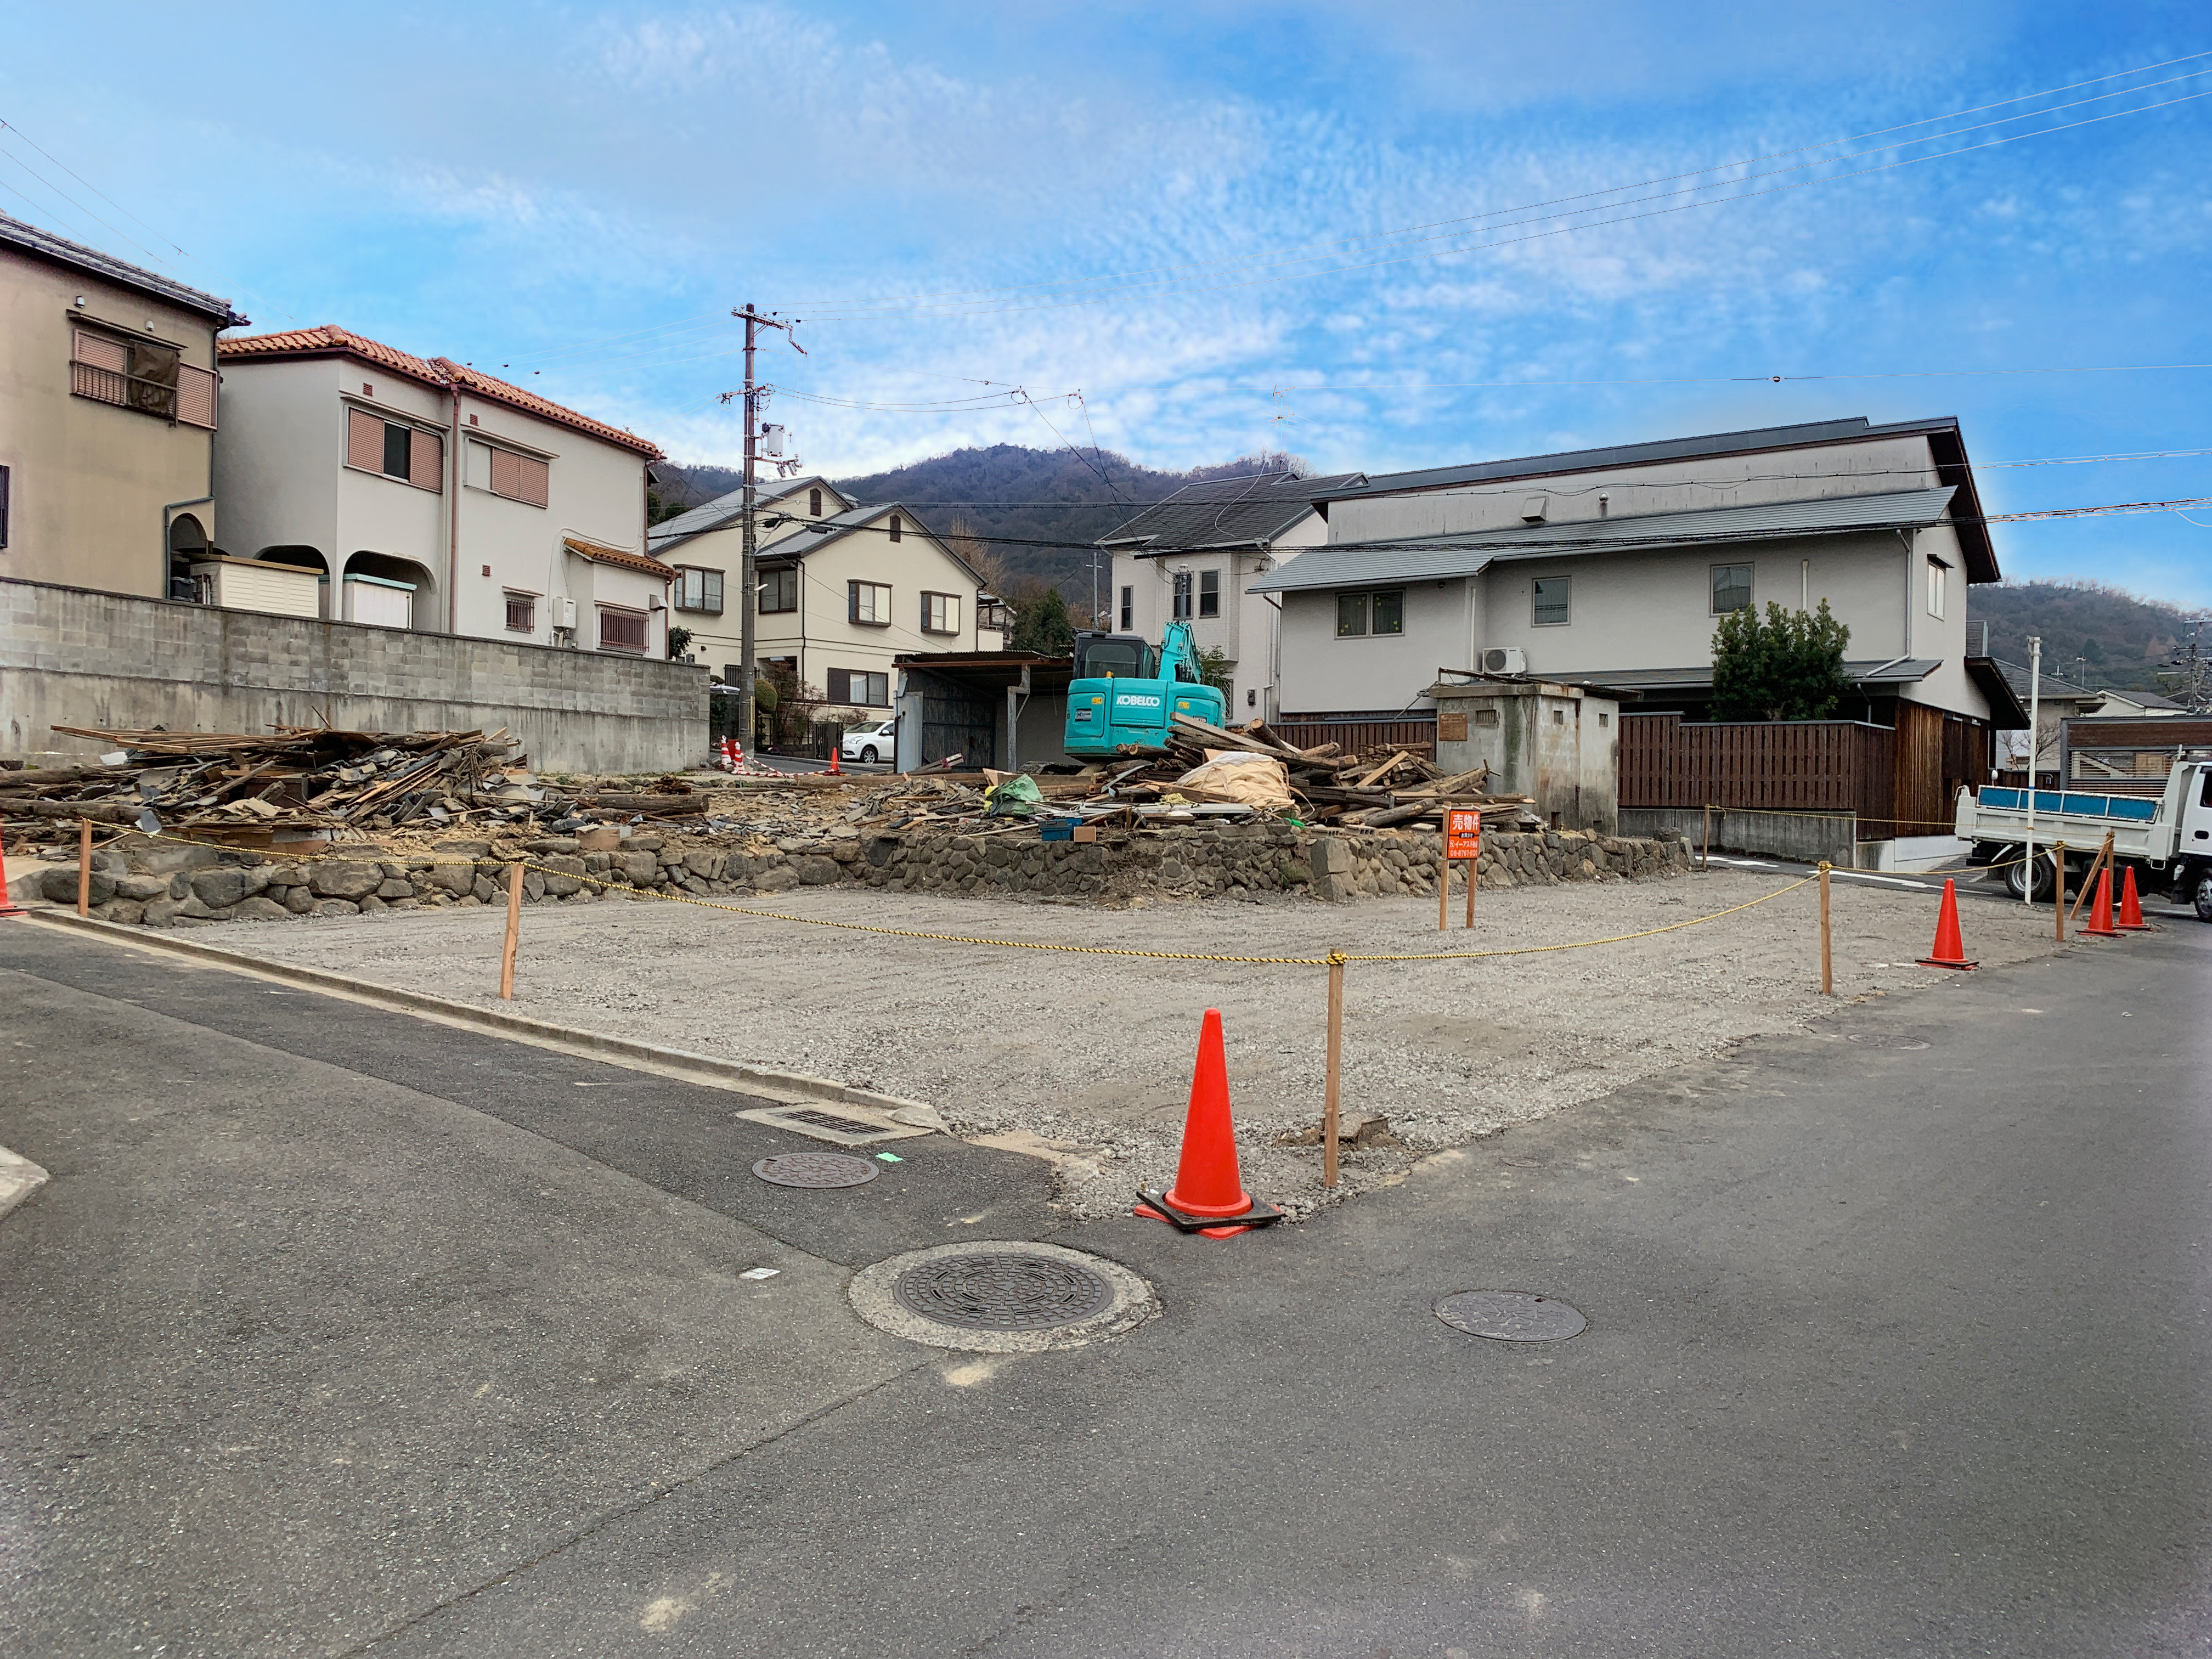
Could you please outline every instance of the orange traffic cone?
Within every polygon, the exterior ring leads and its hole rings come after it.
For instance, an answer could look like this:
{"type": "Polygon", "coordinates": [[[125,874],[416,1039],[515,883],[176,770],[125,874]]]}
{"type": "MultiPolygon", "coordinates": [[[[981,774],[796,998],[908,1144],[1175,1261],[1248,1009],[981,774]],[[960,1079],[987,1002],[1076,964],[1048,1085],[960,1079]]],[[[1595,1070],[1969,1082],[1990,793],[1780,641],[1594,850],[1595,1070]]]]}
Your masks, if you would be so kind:
{"type": "Polygon", "coordinates": [[[0,840],[0,917],[20,916],[28,914],[23,908],[14,905],[9,896],[4,866],[4,840],[0,840]]]}
{"type": "Polygon", "coordinates": [[[1242,1187],[1232,1121],[1221,1018],[1218,1009],[1205,1013],[1176,1182],[1165,1194],[1141,1188],[1134,1215],[1164,1221],[1182,1231],[1220,1238],[1280,1220],[1281,1211],[1253,1200],[1242,1187]]]}
{"type": "Polygon", "coordinates": [[[2111,868],[2108,864],[2100,872],[2089,925],[2081,931],[2083,936],[2106,938],[2124,937],[2114,925],[2111,868]]]}
{"type": "MultiPolygon", "coordinates": [[[[2141,909],[2133,866],[2124,866],[2123,885],[2117,923],[2118,928],[2127,931],[2152,931],[2151,925],[2144,921],[2141,909]]],[[[0,903],[4,903],[4,883],[0,883],[0,903]]]]}
{"type": "Polygon", "coordinates": [[[1964,957],[1963,944],[1957,910],[1954,880],[1946,879],[1936,936],[1929,957],[1919,959],[1919,965],[1972,970],[1978,963],[1964,957]]]}
{"type": "Polygon", "coordinates": [[[842,747],[842,740],[833,744],[828,771],[828,775],[841,775],[840,757],[842,747]]]}

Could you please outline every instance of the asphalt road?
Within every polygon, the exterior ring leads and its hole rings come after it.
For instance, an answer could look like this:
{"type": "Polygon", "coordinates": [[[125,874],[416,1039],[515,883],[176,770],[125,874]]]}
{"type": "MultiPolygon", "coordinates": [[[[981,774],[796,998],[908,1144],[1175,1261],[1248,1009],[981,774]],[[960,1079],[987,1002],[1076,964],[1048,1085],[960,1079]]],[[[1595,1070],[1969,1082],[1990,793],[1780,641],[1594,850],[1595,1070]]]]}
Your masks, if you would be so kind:
{"type": "Polygon", "coordinates": [[[2162,932],[1871,1004],[1430,1162],[1405,1185],[1275,1232],[1212,1243],[1133,1220],[1058,1230],[1036,1163],[932,1138],[870,1188],[808,1195],[766,1188],[744,1169],[779,1138],[727,1116],[743,1101],[22,924],[0,932],[0,988],[15,1062],[0,1080],[0,1138],[55,1176],[0,1227],[0,1650],[25,1654],[1344,1655],[2202,1654],[2212,1642],[2212,1456],[2208,1454],[2206,1020],[2212,928],[2178,921],[2162,932]],[[945,1355],[874,1333],[845,1310],[846,1269],[902,1249],[972,1237],[1048,1237],[1127,1262],[1158,1286],[1165,1314],[1113,1343],[1056,1355],[945,1355]],[[1475,1287],[1533,1289],[1580,1307],[1590,1328],[1564,1344],[1486,1343],[1434,1318],[1438,1297],[1475,1287]]]}

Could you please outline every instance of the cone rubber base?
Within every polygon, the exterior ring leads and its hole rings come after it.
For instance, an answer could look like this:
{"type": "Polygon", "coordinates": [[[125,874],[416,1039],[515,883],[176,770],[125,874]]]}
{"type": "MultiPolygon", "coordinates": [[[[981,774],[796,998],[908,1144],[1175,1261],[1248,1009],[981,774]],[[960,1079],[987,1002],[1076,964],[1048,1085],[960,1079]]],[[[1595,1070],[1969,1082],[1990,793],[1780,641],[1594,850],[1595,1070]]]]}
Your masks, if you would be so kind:
{"type": "Polygon", "coordinates": [[[1930,957],[1917,959],[1917,965],[1964,970],[1973,970],[1978,967],[1978,960],[1942,960],[1930,957]]]}
{"type": "Polygon", "coordinates": [[[1247,1211],[1230,1217],[1194,1215],[1170,1205],[1164,1192],[1139,1188],[1138,1205],[1131,1211],[1133,1216],[1162,1221],[1184,1233],[1195,1232],[1211,1237],[1229,1237],[1243,1231],[1273,1224],[1284,1218],[1281,1210],[1254,1199],[1247,1211]]]}

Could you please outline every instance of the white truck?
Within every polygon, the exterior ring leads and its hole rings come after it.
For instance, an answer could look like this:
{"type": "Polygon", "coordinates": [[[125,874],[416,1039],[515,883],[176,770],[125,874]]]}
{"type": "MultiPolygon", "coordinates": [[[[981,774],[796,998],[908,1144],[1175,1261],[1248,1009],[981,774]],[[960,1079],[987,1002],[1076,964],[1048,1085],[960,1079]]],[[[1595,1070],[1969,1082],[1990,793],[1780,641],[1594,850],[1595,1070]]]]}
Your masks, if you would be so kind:
{"type": "Polygon", "coordinates": [[[2063,842],[2069,882],[2093,860],[2108,832],[2113,838],[2115,862],[2137,870],[2139,887],[2147,891],[2166,890],[2181,902],[2192,904],[2198,919],[2212,922],[2212,762],[2188,761],[2173,765],[2162,795],[2106,794],[2039,788],[2033,791],[2031,816],[2028,790],[1988,786],[1960,791],[1956,809],[1956,835],[1972,843],[1972,862],[1984,865],[2010,860],[2004,878],[2015,896],[2026,896],[2031,879],[2035,897],[2049,896],[2054,881],[2053,844],[2063,842]],[[2032,842],[2037,854],[2032,865],[2017,862],[2032,842]]]}

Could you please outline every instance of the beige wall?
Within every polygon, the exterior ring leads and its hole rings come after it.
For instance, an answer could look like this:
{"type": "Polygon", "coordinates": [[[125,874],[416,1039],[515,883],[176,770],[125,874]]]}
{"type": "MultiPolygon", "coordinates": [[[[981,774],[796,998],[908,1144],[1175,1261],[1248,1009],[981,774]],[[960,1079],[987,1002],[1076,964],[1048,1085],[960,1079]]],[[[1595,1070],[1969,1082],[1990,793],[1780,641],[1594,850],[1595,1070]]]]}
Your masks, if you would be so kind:
{"type": "Polygon", "coordinates": [[[577,430],[463,392],[457,415],[452,392],[352,357],[232,360],[226,364],[226,428],[218,447],[217,481],[234,554],[256,557],[278,547],[313,547],[337,573],[356,554],[377,554],[420,567],[413,627],[523,643],[553,644],[553,599],[577,601],[577,645],[597,648],[596,603],[616,603],[649,612],[649,655],[665,654],[665,583],[646,574],[592,563],[565,551],[569,537],[629,552],[644,551],[644,456],[577,430]],[[435,433],[446,449],[437,491],[346,465],[347,411],[355,409],[435,433]],[[512,500],[467,482],[470,439],[545,460],[548,484],[545,507],[512,500]],[[507,629],[506,594],[514,590],[535,600],[532,629],[507,629]],[[454,533],[453,485],[457,464],[465,477],[459,495],[459,577],[449,571],[448,544],[454,533]]]}
{"type": "MultiPolygon", "coordinates": [[[[164,506],[211,495],[212,433],[71,393],[72,315],[181,348],[186,364],[214,368],[214,319],[84,274],[0,247],[0,465],[10,468],[9,545],[0,552],[0,574],[155,598],[167,593],[168,570],[164,506]]],[[[197,518],[212,542],[221,541],[213,504],[202,502],[178,510],[197,518]]]]}

